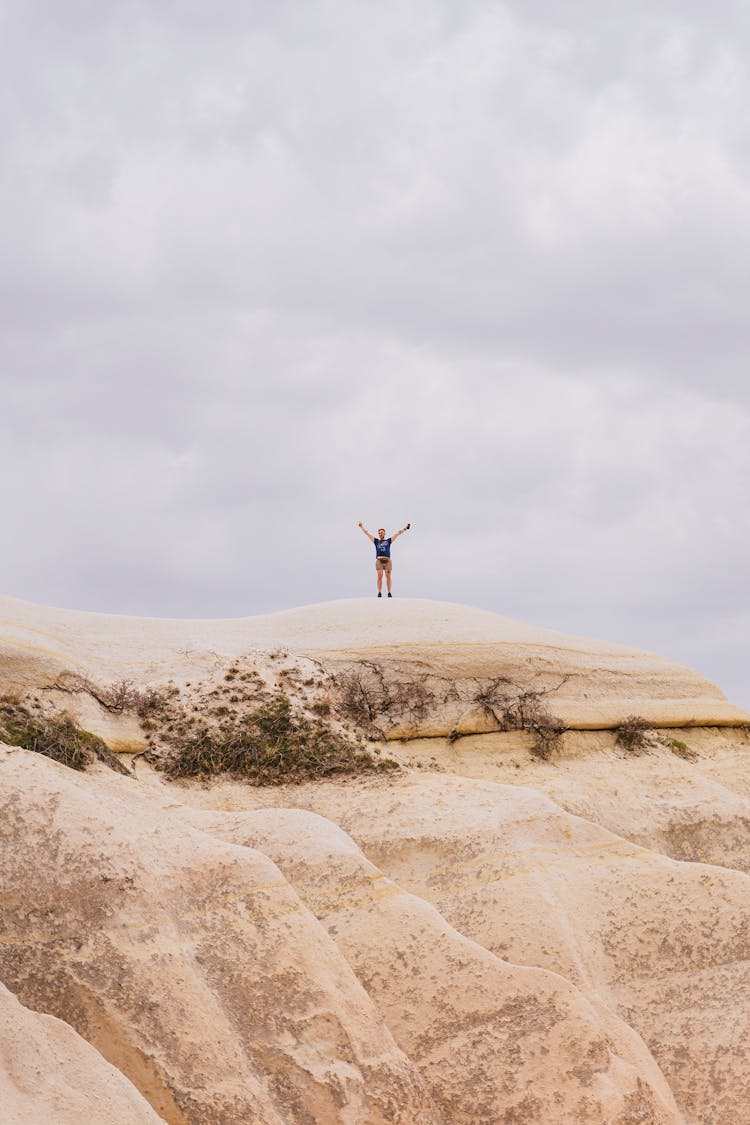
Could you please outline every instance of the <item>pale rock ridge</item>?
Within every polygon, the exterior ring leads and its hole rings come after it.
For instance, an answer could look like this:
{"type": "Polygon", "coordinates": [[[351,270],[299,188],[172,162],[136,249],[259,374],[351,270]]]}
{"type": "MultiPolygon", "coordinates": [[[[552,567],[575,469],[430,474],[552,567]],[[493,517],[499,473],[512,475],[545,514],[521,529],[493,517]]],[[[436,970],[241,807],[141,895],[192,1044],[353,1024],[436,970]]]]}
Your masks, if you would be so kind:
{"type": "Polygon", "coordinates": [[[415,1063],[446,1117],[454,1125],[489,1125],[525,1120],[624,1125],[634,1120],[664,1123],[683,1121],[664,1078],[642,1041],[612,1013],[595,1011],[581,993],[558,975],[505,962],[461,935],[421,899],[407,893],[369,862],[348,836],[332,822],[302,810],[269,810],[235,814],[185,811],[189,821],[224,839],[262,850],[279,864],[316,915],[323,921],[381,1011],[397,1042],[415,1063]]]}
{"type": "MultiPolygon", "coordinates": [[[[0,597],[0,656],[9,682],[22,689],[51,686],[71,672],[104,683],[127,677],[142,683],[162,682],[171,677],[184,681],[209,671],[217,660],[283,647],[301,656],[312,657],[329,670],[341,671],[365,659],[380,662],[388,674],[403,677],[425,674],[453,681],[471,681],[477,677],[505,676],[521,686],[551,690],[547,701],[554,714],[570,727],[595,728],[613,726],[630,713],[638,713],[655,724],[668,726],[737,724],[750,721],[750,715],[729,703],[719,689],[695,672],[642,651],[540,629],[483,610],[420,599],[346,599],[263,616],[218,621],[145,619],[51,609],[0,597]]],[[[484,713],[447,702],[419,723],[393,725],[388,737],[447,735],[454,727],[461,733],[494,729],[484,713]]]]}
{"type": "Polygon", "coordinates": [[[140,804],[31,752],[0,750],[0,820],[4,838],[0,858],[0,880],[5,897],[0,955],[0,978],[26,1004],[62,1017],[135,1083],[159,1114],[175,1125],[233,1125],[245,1121],[265,1125],[309,1121],[433,1123],[440,1120],[413,1067],[396,1047],[375,1008],[336,947],[275,866],[262,853],[224,843],[177,821],[148,803],[140,804]]]}
{"type": "MultiPolygon", "coordinates": [[[[125,1076],[106,1087],[116,1113],[133,1103],[133,1122],[163,1119],[171,1125],[376,1125],[385,1121],[413,1125],[674,1125],[740,1125],[750,1103],[750,878],[750,775],[747,734],[736,726],[750,719],[699,675],[646,653],[546,632],[478,610],[427,601],[355,599],[233,622],[143,620],[51,610],[0,598],[0,689],[40,694],[49,708],[65,704],[90,730],[141,738],[136,717],[107,716],[85,686],[127,678],[146,686],[224,677],[227,662],[249,654],[261,670],[279,648],[301,667],[341,673],[373,663],[393,682],[418,677],[467,687],[460,707],[445,699],[410,725],[391,722],[387,736],[431,735],[388,750],[407,765],[401,775],[261,790],[224,779],[208,785],[169,785],[140,760],[135,780],[101,769],[83,777],[24,750],[0,749],[0,978],[31,1011],[0,991],[0,1008],[54,1050],[58,1032],[76,1059],[86,1039],[81,1072],[125,1076]],[[548,708],[571,728],[549,762],[534,760],[524,732],[495,733],[486,712],[465,707],[473,682],[498,678],[545,692],[548,708]],[[623,752],[610,728],[634,711],[658,726],[686,726],[687,759],[673,753],[666,735],[640,758],[623,752]]],[[[50,1119],[43,1089],[37,1104],[29,1093],[29,1125],[50,1119]]],[[[25,1078],[6,1068],[6,1086],[16,1098],[25,1078]]]]}
{"type": "Polygon", "coordinates": [[[734,743],[720,731],[683,731],[683,737],[689,739],[695,759],[682,760],[666,748],[629,761],[608,749],[588,754],[584,769],[579,759],[558,762],[556,769],[536,769],[531,782],[546,792],[559,806],[645,847],[676,859],[728,867],[750,874],[750,798],[746,789],[750,774],[750,738],[737,732],[734,743]]]}
{"type": "Polygon", "coordinates": [[[750,1104],[750,1058],[745,1047],[750,1039],[750,877],[731,869],[671,860],[567,813],[534,789],[435,776],[401,781],[388,789],[364,784],[344,795],[336,786],[306,795],[304,803],[341,824],[373,862],[406,890],[435,905],[445,919],[466,936],[513,963],[547,968],[579,986],[599,1014],[605,1009],[618,1014],[639,1032],[657,1061],[688,1121],[713,1125],[734,1120],[732,1115],[750,1104]]]}
{"type": "Polygon", "coordinates": [[[157,1125],[164,1120],[156,1114],[135,1087],[113,1066],[64,1022],[51,1016],[29,1011],[0,983],[0,1118],[5,1125],[79,1125],[83,1122],[102,1123],[109,1125],[157,1125]]]}

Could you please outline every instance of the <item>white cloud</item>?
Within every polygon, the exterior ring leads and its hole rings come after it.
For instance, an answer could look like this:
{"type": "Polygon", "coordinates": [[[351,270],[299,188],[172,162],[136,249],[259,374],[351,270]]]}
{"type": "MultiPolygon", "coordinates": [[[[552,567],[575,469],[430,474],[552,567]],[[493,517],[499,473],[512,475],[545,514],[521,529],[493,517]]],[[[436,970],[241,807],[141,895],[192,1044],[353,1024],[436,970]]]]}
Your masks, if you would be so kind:
{"type": "Polygon", "coordinates": [[[3,589],[33,599],[86,607],[187,614],[238,613],[369,591],[373,568],[355,522],[416,525],[396,547],[399,591],[469,601],[548,624],[655,647],[702,668],[747,703],[748,530],[748,245],[747,16],[739,5],[640,4],[609,10],[600,5],[423,1],[413,5],[328,2],[65,5],[5,4],[0,78],[0,349],[3,589]]]}

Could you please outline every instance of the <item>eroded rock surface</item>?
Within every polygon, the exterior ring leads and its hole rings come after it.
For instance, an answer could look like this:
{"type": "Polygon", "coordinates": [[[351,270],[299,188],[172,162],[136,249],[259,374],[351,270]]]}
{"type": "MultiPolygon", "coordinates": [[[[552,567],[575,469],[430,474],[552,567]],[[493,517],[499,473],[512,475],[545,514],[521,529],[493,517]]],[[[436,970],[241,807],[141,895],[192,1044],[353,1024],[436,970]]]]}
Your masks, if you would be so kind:
{"type": "Polygon", "coordinates": [[[0,983],[0,1118],[4,1125],[35,1125],[50,1122],[56,1125],[79,1125],[83,1122],[105,1122],[109,1125],[158,1125],[162,1121],[132,1084],[63,1021],[26,1008],[0,983]]]}
{"type": "MultiPolygon", "coordinates": [[[[376,1125],[387,1122],[414,1125],[743,1125],[750,1117],[750,758],[745,714],[697,674],[636,650],[554,634],[476,610],[430,602],[354,600],[234,622],[150,621],[50,610],[0,598],[0,689],[48,710],[61,709],[120,749],[146,748],[144,716],[107,703],[106,686],[121,682],[178,693],[184,723],[206,711],[224,715],[282,689],[311,714],[334,715],[351,672],[382,698],[368,737],[380,729],[403,768],[396,774],[260,789],[227,777],[175,785],[139,758],[132,778],[99,767],[82,775],[26,750],[0,747],[0,983],[3,1037],[0,1093],[20,1121],[164,1121],[172,1125],[376,1125]],[[567,729],[547,761],[535,757],[532,732],[505,729],[494,709],[507,687],[540,694],[567,729]],[[658,728],[643,752],[628,754],[611,728],[635,712],[658,728]]],[[[171,715],[166,709],[160,734],[168,750],[171,715]]]]}
{"type": "Polygon", "coordinates": [[[405,890],[434,905],[458,931],[511,963],[544,967],[575,983],[597,1011],[616,1014],[638,1032],[657,1061],[688,1121],[727,1121],[750,1102],[750,1061],[746,1050],[750,1029],[750,878],[743,873],[709,865],[677,862],[567,813],[536,790],[473,780],[433,776],[405,779],[386,788],[362,783],[344,794],[336,785],[302,796],[304,803],[343,825],[374,864],[405,890]]]}
{"type": "Polygon", "coordinates": [[[466,1123],[512,1122],[523,1119],[623,1123],[632,1119],[674,1123],[681,1119],[664,1079],[644,1044],[614,1014],[597,1013],[580,991],[558,975],[504,961],[461,934],[422,898],[408,893],[365,858],[350,838],[334,824],[305,811],[272,809],[242,814],[192,812],[188,819],[221,838],[258,848],[275,859],[337,942],[379,1008],[400,1046],[416,1064],[448,1121],[466,1123]]]}
{"type": "MultiPolygon", "coordinates": [[[[691,670],[640,650],[536,628],[483,610],[420,599],[348,599],[257,617],[219,621],[191,621],[142,619],[48,609],[0,597],[0,656],[7,682],[22,690],[41,687],[75,694],[76,680],[90,678],[102,685],[126,677],[149,686],[172,679],[181,684],[209,675],[216,666],[241,655],[291,652],[339,676],[366,664],[384,672],[392,682],[418,686],[425,681],[432,698],[426,711],[402,709],[383,717],[383,729],[389,737],[467,733],[497,729],[497,722],[476,699],[476,685],[505,680],[517,689],[543,692],[546,706],[569,727],[609,727],[633,712],[658,725],[714,725],[750,722],[750,715],[729,703],[719,688],[691,670]]],[[[80,691],[71,703],[83,710],[95,731],[106,737],[118,733],[106,714],[96,714],[80,691]]],[[[125,726],[119,736],[134,738],[135,732],[125,726]]]]}
{"type": "Polygon", "coordinates": [[[429,1122],[439,1120],[413,1066],[396,1047],[376,1009],[337,948],[276,867],[260,852],[227,844],[178,822],[160,809],[108,792],[91,779],[24,750],[0,750],[0,877],[4,899],[0,978],[28,1006],[63,1018],[127,1076],[166,1121],[230,1125],[240,1122],[340,1121],[429,1122]]]}

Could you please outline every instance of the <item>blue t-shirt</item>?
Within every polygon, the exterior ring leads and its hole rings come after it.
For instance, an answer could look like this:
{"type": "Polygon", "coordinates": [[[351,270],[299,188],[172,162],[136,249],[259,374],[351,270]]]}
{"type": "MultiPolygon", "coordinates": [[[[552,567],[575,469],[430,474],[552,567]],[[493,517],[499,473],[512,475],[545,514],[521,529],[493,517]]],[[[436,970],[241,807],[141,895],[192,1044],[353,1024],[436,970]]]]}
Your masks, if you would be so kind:
{"type": "Polygon", "coordinates": [[[382,540],[376,537],[375,536],[374,543],[377,557],[383,557],[390,558],[391,537],[382,540]]]}

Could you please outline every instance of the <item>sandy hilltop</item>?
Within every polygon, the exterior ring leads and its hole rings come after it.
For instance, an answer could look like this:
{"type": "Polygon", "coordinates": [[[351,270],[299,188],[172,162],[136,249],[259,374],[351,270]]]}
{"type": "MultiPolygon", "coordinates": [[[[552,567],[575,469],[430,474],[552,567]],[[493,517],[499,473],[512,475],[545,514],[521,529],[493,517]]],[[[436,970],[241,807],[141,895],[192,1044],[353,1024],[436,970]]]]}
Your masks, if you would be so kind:
{"type": "Polygon", "coordinates": [[[750,1125],[750,717],[698,674],[646,652],[538,629],[478,609],[427,600],[344,600],[253,618],[214,621],[141,619],[57,610],[0,597],[0,1119],[3,1125],[168,1122],[177,1125],[291,1124],[518,1125],[750,1125]]]}

